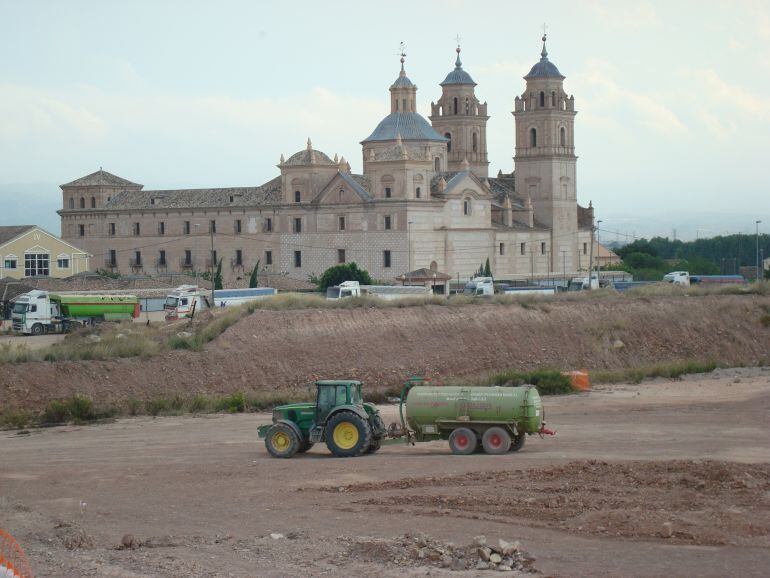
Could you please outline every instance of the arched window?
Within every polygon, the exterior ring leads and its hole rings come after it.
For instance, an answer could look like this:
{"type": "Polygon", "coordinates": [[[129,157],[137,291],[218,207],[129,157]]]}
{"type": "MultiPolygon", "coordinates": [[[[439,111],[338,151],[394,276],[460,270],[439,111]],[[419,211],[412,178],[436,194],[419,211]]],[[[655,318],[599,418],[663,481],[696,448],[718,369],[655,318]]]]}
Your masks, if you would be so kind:
{"type": "Polygon", "coordinates": [[[565,147],[567,146],[566,129],[565,127],[561,127],[560,130],[560,146],[565,147]]]}
{"type": "Polygon", "coordinates": [[[91,199],[91,208],[96,208],[96,201],[95,197],[92,196],[91,199]]]}
{"type": "Polygon", "coordinates": [[[470,104],[469,99],[470,98],[466,97],[465,102],[465,114],[468,115],[470,111],[470,104]]]}
{"type": "Polygon", "coordinates": [[[556,105],[556,95],[555,91],[552,91],[551,96],[551,107],[555,107],[556,105]]]}
{"type": "Polygon", "coordinates": [[[436,157],[434,163],[434,168],[435,172],[439,172],[441,171],[441,167],[440,158],[438,157],[436,157]]]}
{"type": "Polygon", "coordinates": [[[301,201],[301,192],[298,190],[297,189],[294,193],[294,199],[295,203],[300,203],[301,201]]]}
{"type": "Polygon", "coordinates": [[[458,98],[456,97],[454,97],[453,102],[453,114],[456,115],[458,114],[458,98]]]}
{"type": "Polygon", "coordinates": [[[418,187],[416,187],[415,194],[416,198],[421,198],[421,189],[418,185],[418,187]]]}
{"type": "Polygon", "coordinates": [[[477,133],[474,132],[472,135],[472,152],[477,152],[478,146],[478,138],[477,133]]]}
{"type": "Polygon", "coordinates": [[[530,131],[530,146],[532,147],[536,147],[537,145],[537,132],[535,128],[531,128],[530,131]]]}
{"type": "Polygon", "coordinates": [[[447,147],[447,151],[450,152],[451,152],[451,140],[452,138],[450,133],[448,132],[444,134],[444,136],[447,140],[448,138],[447,147]]]}
{"type": "Polygon", "coordinates": [[[471,214],[471,203],[470,199],[465,199],[463,202],[463,214],[467,216],[471,214]]]}
{"type": "Polygon", "coordinates": [[[540,93],[540,108],[545,107],[545,94],[542,90],[540,93]]]}
{"type": "Polygon", "coordinates": [[[82,209],[86,208],[85,207],[85,201],[84,197],[80,197],[79,202],[79,207],[82,209]]]}
{"type": "Polygon", "coordinates": [[[74,209],[75,207],[75,203],[74,198],[70,198],[69,201],[69,209],[74,209]]]}

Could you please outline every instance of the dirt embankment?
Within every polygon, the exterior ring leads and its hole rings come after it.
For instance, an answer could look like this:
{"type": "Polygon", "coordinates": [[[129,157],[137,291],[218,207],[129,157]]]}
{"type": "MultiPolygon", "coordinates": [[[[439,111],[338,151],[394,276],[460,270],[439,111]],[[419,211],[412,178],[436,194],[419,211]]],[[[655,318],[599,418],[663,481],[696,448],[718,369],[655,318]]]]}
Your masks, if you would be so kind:
{"type": "Polygon", "coordinates": [[[147,359],[82,362],[8,364],[0,368],[0,406],[42,408],[49,400],[78,393],[88,395],[100,403],[118,403],[130,397],[143,398],[299,387],[318,378],[360,378],[371,387],[393,387],[410,375],[431,375],[438,381],[506,369],[565,368],[613,369],[687,360],[714,361],[727,364],[751,364],[767,359],[770,348],[770,328],[761,325],[759,319],[770,306],[770,296],[723,296],[642,298],[613,298],[578,301],[543,302],[538,304],[442,306],[394,308],[258,311],[224,333],[199,353],[178,351],[147,359]]]}

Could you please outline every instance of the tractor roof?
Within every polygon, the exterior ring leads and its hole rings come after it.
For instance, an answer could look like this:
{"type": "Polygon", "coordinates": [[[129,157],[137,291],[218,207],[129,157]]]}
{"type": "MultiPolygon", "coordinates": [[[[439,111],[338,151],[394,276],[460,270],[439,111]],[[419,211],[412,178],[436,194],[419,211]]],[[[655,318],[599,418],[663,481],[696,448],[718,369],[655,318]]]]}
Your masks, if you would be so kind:
{"type": "Polygon", "coordinates": [[[361,382],[357,380],[320,380],[315,382],[317,386],[338,386],[357,385],[361,385],[361,382]]]}

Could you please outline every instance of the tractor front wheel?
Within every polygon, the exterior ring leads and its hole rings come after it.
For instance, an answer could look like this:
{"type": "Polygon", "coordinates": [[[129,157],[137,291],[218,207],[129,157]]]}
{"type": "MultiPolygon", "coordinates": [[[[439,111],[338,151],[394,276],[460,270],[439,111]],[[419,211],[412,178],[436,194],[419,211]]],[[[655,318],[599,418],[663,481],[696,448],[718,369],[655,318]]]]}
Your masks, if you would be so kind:
{"type": "Polygon", "coordinates": [[[453,430],[449,437],[449,445],[452,453],[460,455],[467,455],[475,452],[478,444],[478,439],[476,433],[471,429],[463,427],[460,427],[453,430]]]}
{"type": "Polygon", "coordinates": [[[268,431],[265,440],[265,444],[268,451],[273,457],[280,458],[290,458],[299,451],[301,441],[293,429],[289,426],[283,423],[279,423],[272,426],[268,431]]]}
{"type": "Polygon", "coordinates": [[[365,453],[372,443],[372,433],[368,421],[357,414],[349,411],[341,411],[332,416],[327,423],[325,431],[326,444],[331,453],[338,457],[356,457],[365,453]]]}
{"type": "Polygon", "coordinates": [[[523,448],[526,440],[526,434],[520,433],[514,437],[509,451],[513,452],[518,451],[523,448]]]}

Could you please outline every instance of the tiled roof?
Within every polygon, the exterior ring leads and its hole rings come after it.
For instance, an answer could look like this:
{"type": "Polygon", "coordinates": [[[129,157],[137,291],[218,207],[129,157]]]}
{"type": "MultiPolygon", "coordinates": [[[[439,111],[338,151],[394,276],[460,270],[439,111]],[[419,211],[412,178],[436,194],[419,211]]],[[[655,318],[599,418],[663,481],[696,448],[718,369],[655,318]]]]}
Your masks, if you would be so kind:
{"type": "Polygon", "coordinates": [[[340,172],[340,177],[360,195],[360,196],[366,200],[372,200],[373,198],[368,190],[369,186],[368,178],[363,175],[356,175],[340,172]]]}
{"type": "Polygon", "coordinates": [[[36,225],[25,225],[21,226],[0,226],[0,244],[3,244],[17,237],[30,229],[34,228],[36,225]]]}
{"type": "Polygon", "coordinates": [[[33,290],[33,287],[22,283],[14,279],[8,279],[0,281],[0,303],[6,303],[19,296],[33,290]]]}
{"type": "Polygon", "coordinates": [[[100,169],[100,170],[60,186],[63,187],[92,186],[124,186],[141,187],[142,185],[137,184],[100,169]]]}
{"type": "Polygon", "coordinates": [[[510,177],[504,177],[488,178],[489,186],[495,200],[498,204],[502,204],[506,197],[510,198],[513,208],[523,208],[523,201],[515,195],[515,182],[512,176],[510,177]]]}
{"type": "Polygon", "coordinates": [[[106,210],[166,208],[174,208],[248,206],[281,204],[281,177],[277,177],[259,187],[246,187],[168,190],[123,191],[114,196],[105,206],[106,210]]]}
{"type": "Polygon", "coordinates": [[[405,72],[402,67],[402,69],[396,81],[392,84],[392,88],[411,88],[416,87],[407,76],[406,78],[405,72]]]}
{"type": "Polygon", "coordinates": [[[546,39],[545,34],[543,37],[543,47],[540,61],[534,65],[524,79],[541,78],[557,78],[562,80],[565,78],[554,64],[549,61],[545,43],[546,39]]]}
{"type": "Polygon", "coordinates": [[[425,118],[415,112],[394,112],[385,117],[378,125],[370,136],[363,140],[362,143],[373,141],[380,141],[397,140],[399,134],[403,140],[424,140],[446,142],[447,139],[438,134],[432,127],[425,118]]]}
{"type": "Polygon", "coordinates": [[[454,71],[453,69],[446,77],[444,81],[440,83],[440,86],[451,85],[467,84],[476,86],[476,84],[468,73],[463,70],[459,54],[459,47],[454,71]]]}

